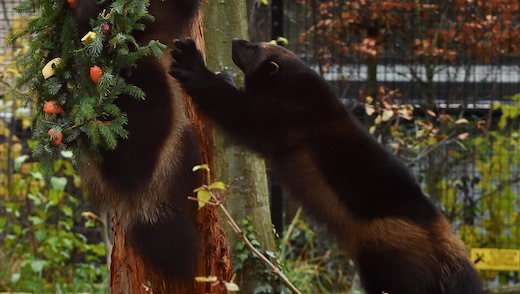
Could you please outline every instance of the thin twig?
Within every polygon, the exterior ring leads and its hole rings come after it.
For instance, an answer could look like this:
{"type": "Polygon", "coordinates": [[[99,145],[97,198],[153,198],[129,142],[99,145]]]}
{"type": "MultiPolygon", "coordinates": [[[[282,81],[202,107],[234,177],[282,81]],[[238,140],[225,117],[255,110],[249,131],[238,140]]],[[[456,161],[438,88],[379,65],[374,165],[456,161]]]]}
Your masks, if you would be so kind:
{"type": "Polygon", "coordinates": [[[278,275],[283,282],[293,293],[302,294],[291,282],[280,269],[267,258],[257,249],[254,247],[246,235],[236,223],[227,210],[220,202],[218,206],[226,216],[233,229],[242,239],[254,254],[270,267],[274,274],[278,275]]]}
{"type": "Polygon", "coordinates": [[[414,165],[415,164],[423,158],[429,154],[440,148],[440,147],[448,145],[452,143],[457,142],[457,139],[451,135],[446,138],[441,140],[435,144],[429,146],[422,152],[415,157],[411,158],[402,156],[408,166],[414,165]]]}
{"type": "Polygon", "coordinates": [[[298,222],[302,209],[302,207],[299,207],[288,228],[287,232],[284,237],[283,240],[282,244],[287,245],[288,245],[289,241],[288,241],[297,222],[298,222]]]}
{"type": "Polygon", "coordinates": [[[235,233],[239,235],[240,237],[251,251],[266,264],[270,267],[273,273],[280,277],[283,283],[294,293],[299,294],[303,293],[297,289],[285,275],[278,266],[274,264],[267,258],[256,248],[254,246],[247,237],[245,233],[236,222],[226,208],[213,192],[209,191],[213,200],[215,201],[214,205],[218,206],[224,214],[228,220],[228,222],[235,233]]]}

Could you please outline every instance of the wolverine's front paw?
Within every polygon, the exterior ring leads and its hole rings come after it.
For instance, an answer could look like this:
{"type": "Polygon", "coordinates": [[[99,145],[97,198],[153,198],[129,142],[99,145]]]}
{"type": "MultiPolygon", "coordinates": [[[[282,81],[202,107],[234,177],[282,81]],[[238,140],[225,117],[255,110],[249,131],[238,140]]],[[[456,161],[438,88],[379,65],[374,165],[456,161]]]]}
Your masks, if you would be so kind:
{"type": "Polygon", "coordinates": [[[191,39],[184,40],[175,40],[174,47],[171,51],[171,54],[174,60],[169,70],[169,74],[184,84],[188,82],[196,80],[207,74],[208,70],[205,65],[202,54],[197,48],[195,42],[191,39]]]}

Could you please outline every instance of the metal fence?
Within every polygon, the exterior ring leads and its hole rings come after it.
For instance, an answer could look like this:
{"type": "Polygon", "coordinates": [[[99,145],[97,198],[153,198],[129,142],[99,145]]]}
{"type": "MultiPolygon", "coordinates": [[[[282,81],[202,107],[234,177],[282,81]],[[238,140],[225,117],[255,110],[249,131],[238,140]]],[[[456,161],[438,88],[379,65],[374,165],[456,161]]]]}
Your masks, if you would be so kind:
{"type": "Polygon", "coordinates": [[[20,1],[16,0],[4,0],[0,2],[0,99],[0,186],[0,199],[6,195],[10,185],[11,179],[10,173],[12,172],[13,162],[12,157],[16,139],[17,125],[16,121],[12,119],[16,108],[15,100],[10,99],[4,99],[7,92],[14,83],[14,76],[8,70],[14,61],[15,47],[7,43],[8,35],[21,24],[19,16],[15,13],[14,8],[20,1]]]}
{"type": "MultiPolygon", "coordinates": [[[[14,9],[20,1],[18,0],[4,0],[0,2],[0,73],[5,73],[8,66],[13,62],[14,53],[15,47],[7,43],[7,39],[9,35],[13,30],[18,28],[21,24],[21,19],[19,15],[15,13],[14,9]]],[[[4,83],[0,83],[0,95],[7,90],[7,85],[4,83]]],[[[7,80],[10,82],[12,80],[7,80]]]]}
{"type": "MultiPolygon", "coordinates": [[[[341,18],[341,13],[347,13],[339,8],[326,10],[329,24],[320,24],[325,18],[320,14],[325,14],[320,6],[327,2],[357,2],[362,3],[368,1],[334,1],[303,0],[299,1],[285,1],[285,12],[283,21],[285,35],[289,40],[289,47],[300,54],[304,60],[313,65],[336,87],[342,98],[357,99],[367,79],[368,72],[366,59],[362,49],[342,48],[347,43],[359,42],[370,35],[370,28],[365,28],[364,32],[355,31],[356,36],[350,36],[352,29],[345,29],[333,36],[344,39],[340,42],[332,43],[330,36],[334,34],[324,31],[338,25],[349,26],[332,20],[341,18]],[[322,36],[308,37],[317,31],[321,32],[322,36]],[[341,54],[341,52],[351,49],[347,54],[341,54]],[[327,54],[327,58],[319,57],[327,54]]],[[[447,62],[448,57],[434,64],[433,89],[434,97],[438,102],[455,101],[467,104],[500,99],[520,92],[520,56],[508,54],[499,55],[490,61],[486,55],[475,53],[475,49],[466,45],[469,52],[458,52],[457,58],[447,62]],[[460,56],[465,53],[469,55],[460,56]]],[[[425,33],[405,26],[417,25],[411,22],[402,24],[397,30],[401,30],[410,36],[403,37],[384,29],[380,29],[379,36],[372,37],[381,43],[377,60],[377,85],[400,89],[403,99],[421,102],[424,96],[424,82],[427,78],[427,65],[418,58],[411,58],[409,50],[400,49],[420,38],[425,33]]],[[[510,20],[512,30],[520,30],[520,11],[517,7],[510,20]]],[[[499,44],[505,47],[517,46],[518,40],[513,38],[506,44],[499,44]]],[[[414,1],[431,5],[447,1],[423,1],[414,1]]],[[[403,19],[409,18],[413,13],[407,10],[396,12],[408,14],[403,19]]],[[[448,18],[460,17],[461,11],[454,15],[448,14],[448,18]]],[[[454,49],[465,46],[460,44],[451,45],[454,49]]],[[[379,2],[415,2],[413,1],[374,1],[379,2]]],[[[486,51],[493,51],[492,46],[487,45],[486,51]]],[[[365,26],[369,26],[371,21],[365,21],[365,26]]],[[[514,53],[519,54],[520,50],[515,49],[514,53]]],[[[467,14],[473,13],[468,9],[467,14]]],[[[467,1],[469,6],[472,1],[467,1]]],[[[356,13],[364,13],[360,10],[356,13]]]]}

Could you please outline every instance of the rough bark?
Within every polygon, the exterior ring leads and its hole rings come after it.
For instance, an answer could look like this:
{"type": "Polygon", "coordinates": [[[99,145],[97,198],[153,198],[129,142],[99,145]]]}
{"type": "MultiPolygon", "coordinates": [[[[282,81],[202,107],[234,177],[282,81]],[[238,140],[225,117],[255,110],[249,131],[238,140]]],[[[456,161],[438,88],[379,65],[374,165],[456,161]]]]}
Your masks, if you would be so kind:
{"type": "MultiPolygon", "coordinates": [[[[180,281],[167,278],[150,268],[145,267],[144,263],[133,248],[126,241],[115,215],[113,220],[114,244],[111,257],[110,276],[110,285],[111,293],[123,293],[127,294],[146,293],[184,293],[188,294],[219,293],[226,293],[225,289],[218,285],[214,286],[209,283],[195,283],[195,281],[180,281]]],[[[215,208],[207,207],[198,211],[197,220],[199,232],[199,253],[197,271],[197,276],[215,276],[228,281],[231,277],[231,262],[229,254],[229,247],[224,235],[218,224],[218,218],[215,208]]],[[[211,130],[199,116],[189,98],[182,93],[174,93],[178,95],[184,95],[187,105],[188,116],[197,132],[200,145],[202,162],[212,163],[214,157],[211,130]]],[[[202,16],[193,21],[191,29],[185,33],[194,39],[202,50],[204,50],[202,24],[202,16]]]]}
{"type": "MultiPolygon", "coordinates": [[[[263,245],[263,249],[274,251],[276,247],[273,234],[269,207],[268,188],[265,164],[263,160],[243,147],[231,144],[222,133],[216,130],[214,134],[216,158],[217,177],[231,185],[230,193],[226,198],[225,204],[237,222],[249,216],[256,231],[258,240],[263,245]]],[[[246,10],[246,2],[242,0],[224,0],[220,1],[209,1],[205,8],[204,24],[208,67],[216,71],[226,70],[231,72],[238,85],[242,84],[240,72],[233,64],[231,58],[231,39],[236,38],[248,39],[248,20],[246,10]]],[[[256,283],[256,279],[251,269],[246,269],[238,274],[235,281],[240,285],[242,293],[252,293],[256,283]]],[[[229,228],[225,227],[231,243],[235,244],[240,241],[229,228]]]]}

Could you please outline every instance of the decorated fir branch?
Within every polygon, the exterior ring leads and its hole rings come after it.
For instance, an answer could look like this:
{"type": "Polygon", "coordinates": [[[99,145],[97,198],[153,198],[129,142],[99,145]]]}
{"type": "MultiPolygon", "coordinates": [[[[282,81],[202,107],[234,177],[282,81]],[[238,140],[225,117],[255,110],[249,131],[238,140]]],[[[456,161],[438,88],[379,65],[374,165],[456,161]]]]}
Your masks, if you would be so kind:
{"type": "Polygon", "coordinates": [[[76,6],[76,0],[24,0],[17,9],[19,13],[30,14],[36,12],[29,20],[26,29],[12,36],[12,41],[25,36],[29,37],[28,53],[19,58],[18,62],[23,70],[23,75],[17,80],[17,87],[29,87],[28,93],[23,99],[34,109],[33,136],[39,143],[34,153],[42,161],[49,162],[59,157],[60,152],[66,149],[74,152],[76,161],[83,161],[87,155],[97,157],[101,149],[108,150],[116,148],[118,142],[129,135],[125,128],[127,117],[115,103],[119,96],[128,95],[138,99],[145,99],[145,93],[137,87],[126,82],[125,75],[133,70],[138,59],[153,54],[160,56],[166,47],[155,40],[141,47],[131,33],[137,30],[145,30],[144,22],[153,21],[153,17],[146,11],[150,1],[130,0],[97,1],[106,8],[97,17],[90,22],[91,30],[84,37],[78,34],[74,13],[76,6]]]}

